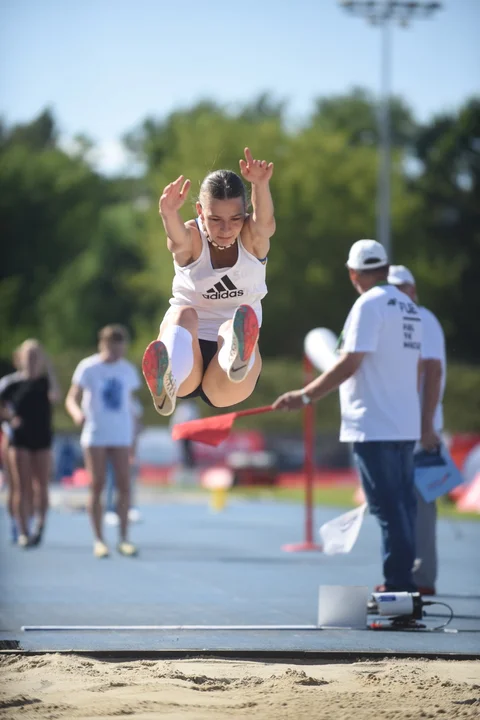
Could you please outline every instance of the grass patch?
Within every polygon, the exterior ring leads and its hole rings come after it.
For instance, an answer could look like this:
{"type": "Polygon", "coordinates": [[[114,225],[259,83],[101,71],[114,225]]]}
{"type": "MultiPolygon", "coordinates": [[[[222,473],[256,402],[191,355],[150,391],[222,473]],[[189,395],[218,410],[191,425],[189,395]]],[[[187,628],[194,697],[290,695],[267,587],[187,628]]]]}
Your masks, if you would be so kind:
{"type": "MultiPolygon", "coordinates": [[[[300,503],[304,503],[304,490],[296,488],[241,487],[234,487],[229,492],[229,497],[253,501],[270,501],[300,503]]],[[[348,485],[320,487],[314,489],[314,506],[320,506],[335,507],[347,510],[355,507],[354,496],[355,490],[354,486],[348,485]]],[[[459,512],[454,504],[444,498],[440,498],[437,504],[439,516],[461,520],[469,520],[480,521],[480,513],[468,512],[459,512]]],[[[207,495],[209,491],[195,487],[191,488],[185,488],[181,486],[172,486],[167,488],[160,488],[159,492],[166,493],[170,492],[175,493],[182,492],[207,495]]]]}
{"type": "MultiPolygon", "coordinates": [[[[290,502],[299,503],[304,502],[304,490],[295,488],[278,488],[274,489],[266,488],[234,488],[229,492],[235,497],[250,499],[270,500],[282,502],[290,502]]],[[[350,509],[355,507],[354,496],[355,489],[351,486],[342,485],[318,488],[314,488],[314,504],[320,506],[327,506],[350,509]]],[[[454,504],[444,498],[440,498],[437,502],[438,514],[442,517],[452,518],[461,520],[466,519],[480,521],[480,513],[468,512],[459,512],[454,504]]]]}

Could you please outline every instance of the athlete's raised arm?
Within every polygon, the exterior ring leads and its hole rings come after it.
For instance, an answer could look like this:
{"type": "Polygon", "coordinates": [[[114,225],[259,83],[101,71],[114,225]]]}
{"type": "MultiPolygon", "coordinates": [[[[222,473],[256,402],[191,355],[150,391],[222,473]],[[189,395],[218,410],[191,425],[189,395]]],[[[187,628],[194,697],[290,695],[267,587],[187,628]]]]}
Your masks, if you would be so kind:
{"type": "Polygon", "coordinates": [[[174,256],[176,261],[180,264],[192,254],[192,235],[188,227],[186,227],[180,215],[179,211],[186,199],[190,186],[190,180],[184,180],[184,176],[180,175],[176,180],[165,187],[159,201],[159,213],[162,219],[167,236],[167,246],[169,250],[174,256]]]}
{"type": "Polygon", "coordinates": [[[270,237],[275,233],[275,223],[273,202],[270,190],[269,183],[273,173],[273,163],[254,159],[249,148],[245,148],[245,160],[241,159],[239,163],[242,176],[252,184],[251,198],[253,210],[246,223],[251,239],[252,247],[247,249],[252,251],[254,255],[260,258],[266,257],[270,247],[270,237]]]}

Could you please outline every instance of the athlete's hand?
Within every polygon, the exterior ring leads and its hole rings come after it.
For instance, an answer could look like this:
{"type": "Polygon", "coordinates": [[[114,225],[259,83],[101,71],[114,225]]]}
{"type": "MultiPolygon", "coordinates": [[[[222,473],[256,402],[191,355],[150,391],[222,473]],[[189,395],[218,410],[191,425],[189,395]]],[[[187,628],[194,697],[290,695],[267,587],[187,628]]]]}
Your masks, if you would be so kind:
{"type": "Polygon", "coordinates": [[[166,186],[159,200],[159,211],[160,215],[168,215],[176,212],[181,208],[185,201],[191,184],[190,180],[184,180],[184,176],[181,175],[173,182],[166,186]]]}
{"type": "Polygon", "coordinates": [[[296,410],[301,408],[305,405],[302,399],[303,390],[294,390],[286,393],[282,395],[274,402],[272,406],[274,409],[287,410],[296,410]]]}
{"type": "Polygon", "coordinates": [[[239,163],[242,176],[248,181],[253,184],[267,184],[271,179],[273,172],[273,163],[262,160],[255,160],[253,157],[249,148],[245,148],[245,160],[241,159],[239,163]]]}

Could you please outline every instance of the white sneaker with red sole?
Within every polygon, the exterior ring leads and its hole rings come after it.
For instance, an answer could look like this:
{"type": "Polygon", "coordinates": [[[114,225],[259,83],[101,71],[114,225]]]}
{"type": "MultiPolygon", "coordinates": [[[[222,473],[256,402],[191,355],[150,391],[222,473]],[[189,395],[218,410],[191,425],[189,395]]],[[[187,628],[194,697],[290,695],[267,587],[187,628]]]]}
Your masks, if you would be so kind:
{"type": "Polygon", "coordinates": [[[248,373],[250,359],[254,351],[259,335],[259,328],[256,314],[252,307],[248,305],[241,305],[236,310],[233,319],[232,328],[233,332],[229,336],[230,347],[228,351],[228,361],[227,374],[231,382],[238,383],[242,382],[248,373]]]}
{"type": "Polygon", "coordinates": [[[169,416],[174,412],[176,401],[177,388],[171,370],[168,352],[163,342],[156,340],[149,344],[145,351],[142,362],[142,371],[152,396],[155,409],[161,416],[169,416]]]}

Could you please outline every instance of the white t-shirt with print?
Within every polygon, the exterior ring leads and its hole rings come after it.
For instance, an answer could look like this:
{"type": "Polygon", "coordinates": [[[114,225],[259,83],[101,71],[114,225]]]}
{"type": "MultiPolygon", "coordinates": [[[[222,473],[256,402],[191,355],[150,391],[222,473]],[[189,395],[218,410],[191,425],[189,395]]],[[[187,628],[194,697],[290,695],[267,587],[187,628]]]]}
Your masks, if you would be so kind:
{"type": "Polygon", "coordinates": [[[420,404],[418,392],[418,365],[421,353],[422,335],[422,323],[418,306],[395,287],[384,284],[374,287],[359,297],[349,313],[343,332],[342,352],[362,352],[366,353],[358,370],[340,386],[340,399],[342,419],[340,437],[341,442],[392,441],[418,440],[420,436],[420,404]]]}
{"type": "MultiPolygon", "coordinates": [[[[445,338],[442,327],[434,314],[425,307],[419,307],[420,315],[422,319],[422,331],[423,335],[422,346],[422,359],[435,359],[440,361],[442,369],[440,395],[439,401],[434,414],[434,428],[437,433],[443,431],[443,398],[446,382],[446,359],[445,338]]],[[[423,394],[423,382],[420,390],[423,394]]]]}
{"type": "Polygon", "coordinates": [[[98,353],[81,361],[74,372],[72,383],[83,389],[82,406],[85,418],[81,436],[81,444],[85,447],[97,446],[104,447],[131,446],[134,438],[134,420],[132,410],[132,394],[140,385],[139,375],[134,365],[124,358],[111,362],[104,361],[98,353]]]}

